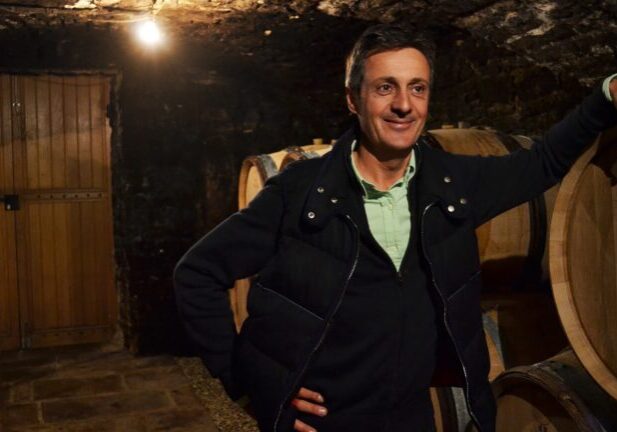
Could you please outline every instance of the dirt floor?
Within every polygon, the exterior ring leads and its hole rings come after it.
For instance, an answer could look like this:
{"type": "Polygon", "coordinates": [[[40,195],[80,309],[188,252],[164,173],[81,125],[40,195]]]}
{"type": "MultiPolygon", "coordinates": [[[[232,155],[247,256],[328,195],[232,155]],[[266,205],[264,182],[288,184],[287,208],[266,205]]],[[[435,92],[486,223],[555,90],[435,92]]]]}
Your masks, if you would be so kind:
{"type": "Polygon", "coordinates": [[[46,349],[5,353],[0,353],[0,432],[149,432],[153,431],[184,432],[232,432],[257,431],[254,422],[241,408],[226,397],[218,381],[211,378],[196,357],[179,359],[170,356],[136,357],[126,352],[104,352],[94,347],[46,349]]]}

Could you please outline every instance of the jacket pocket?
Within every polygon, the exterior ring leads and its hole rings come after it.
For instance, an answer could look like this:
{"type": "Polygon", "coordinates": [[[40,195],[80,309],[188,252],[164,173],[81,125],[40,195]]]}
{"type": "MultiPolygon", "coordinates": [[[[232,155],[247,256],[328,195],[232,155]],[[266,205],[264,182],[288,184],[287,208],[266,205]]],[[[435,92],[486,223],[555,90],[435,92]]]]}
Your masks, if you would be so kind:
{"type": "Polygon", "coordinates": [[[256,348],[289,370],[295,370],[299,368],[307,357],[312,347],[323,330],[325,321],[322,317],[299,304],[289,299],[277,292],[256,282],[251,288],[247,299],[249,315],[243,325],[241,332],[242,336],[247,338],[256,348]]]}
{"type": "Polygon", "coordinates": [[[273,295],[280,297],[284,301],[289,303],[297,308],[301,311],[311,315],[315,318],[322,321],[324,320],[324,318],[312,311],[296,302],[281,294],[276,291],[266,287],[259,283],[255,283],[257,287],[273,295]]]}

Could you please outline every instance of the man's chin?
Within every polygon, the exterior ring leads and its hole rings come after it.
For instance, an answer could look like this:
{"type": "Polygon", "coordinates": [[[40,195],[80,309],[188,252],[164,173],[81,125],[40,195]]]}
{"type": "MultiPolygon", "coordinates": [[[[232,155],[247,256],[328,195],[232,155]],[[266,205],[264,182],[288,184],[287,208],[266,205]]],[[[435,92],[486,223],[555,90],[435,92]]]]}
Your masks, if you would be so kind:
{"type": "Polygon", "coordinates": [[[417,137],[411,137],[407,138],[401,138],[385,142],[386,146],[391,149],[397,151],[407,151],[411,149],[415,143],[417,137]]]}
{"type": "Polygon", "coordinates": [[[397,157],[403,158],[407,156],[411,150],[414,144],[413,142],[409,143],[409,142],[404,143],[400,142],[389,142],[384,144],[382,148],[384,150],[383,154],[388,156],[388,158],[399,158],[397,157]]]}

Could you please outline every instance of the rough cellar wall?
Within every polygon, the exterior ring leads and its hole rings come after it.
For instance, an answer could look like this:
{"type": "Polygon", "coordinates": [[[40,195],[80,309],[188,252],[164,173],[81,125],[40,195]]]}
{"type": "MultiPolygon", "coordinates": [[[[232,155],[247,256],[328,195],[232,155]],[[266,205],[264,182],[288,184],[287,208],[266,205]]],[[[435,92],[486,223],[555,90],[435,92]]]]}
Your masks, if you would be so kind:
{"type": "MultiPolygon", "coordinates": [[[[114,68],[122,74],[115,103],[118,109],[117,139],[113,143],[113,168],[114,218],[118,283],[122,300],[122,326],[128,346],[139,352],[175,352],[187,350],[175,309],[171,280],[173,265],[191,244],[236,209],[238,166],[247,155],[274,151],[288,145],[306,145],[313,137],[334,138],[351,122],[344,105],[343,62],[346,51],[367,22],[349,18],[316,14],[291,21],[287,15],[243,15],[239,14],[210,27],[207,38],[189,31],[178,33],[167,50],[157,54],[140,52],[132,42],[128,33],[105,28],[71,24],[60,27],[7,29],[0,31],[1,66],[12,71],[114,68]]],[[[459,121],[497,127],[507,132],[537,134],[573,107],[588,90],[576,79],[553,74],[546,69],[532,65],[527,58],[505,50],[461,30],[443,26],[430,29],[439,47],[430,127],[459,121]]]]}

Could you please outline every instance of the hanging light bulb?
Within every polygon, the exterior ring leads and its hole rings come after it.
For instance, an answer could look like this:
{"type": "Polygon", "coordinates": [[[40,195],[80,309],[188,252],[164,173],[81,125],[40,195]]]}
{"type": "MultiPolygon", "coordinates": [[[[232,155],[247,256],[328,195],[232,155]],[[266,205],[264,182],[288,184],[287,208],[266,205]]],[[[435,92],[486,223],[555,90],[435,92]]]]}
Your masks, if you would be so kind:
{"type": "Polygon", "coordinates": [[[145,21],[140,22],[137,26],[137,38],[145,44],[151,46],[155,46],[161,43],[163,39],[162,34],[158,26],[155,21],[150,19],[145,21]]]}

